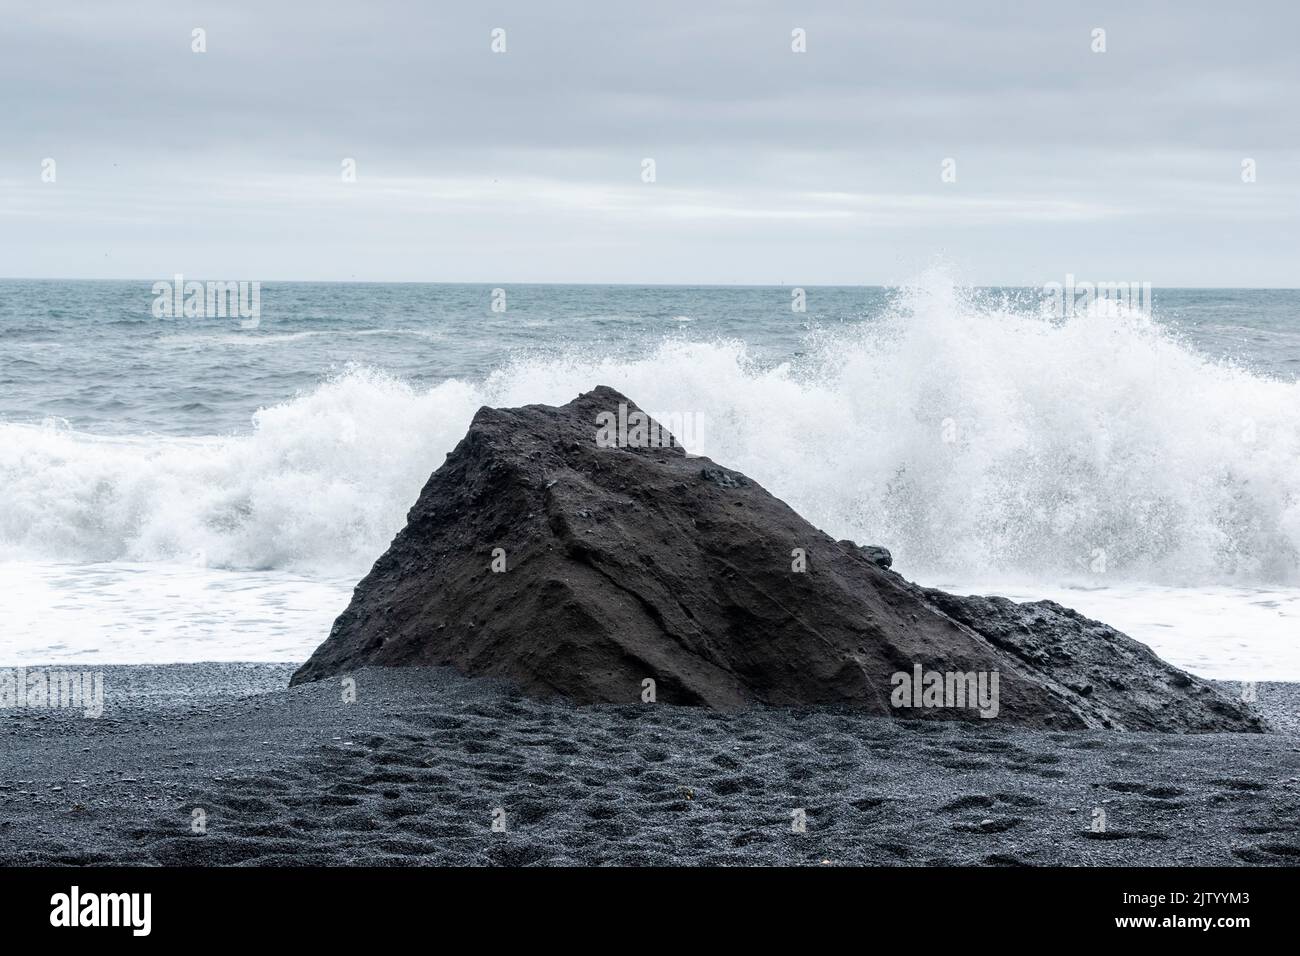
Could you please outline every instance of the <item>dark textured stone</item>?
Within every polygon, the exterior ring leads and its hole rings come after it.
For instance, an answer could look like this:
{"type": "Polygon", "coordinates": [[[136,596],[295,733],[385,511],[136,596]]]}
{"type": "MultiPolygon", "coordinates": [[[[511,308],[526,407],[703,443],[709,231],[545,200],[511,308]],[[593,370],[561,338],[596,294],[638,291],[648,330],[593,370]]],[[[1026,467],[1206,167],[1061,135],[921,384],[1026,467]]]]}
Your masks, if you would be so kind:
{"type": "Polygon", "coordinates": [[[998,672],[1000,679],[999,719],[1054,728],[1102,727],[1187,731],[1249,731],[1263,728],[1249,708],[1171,666],[1126,636],[1049,602],[1021,605],[994,598],[962,598],[912,585],[851,542],[833,541],[747,477],[678,447],[597,447],[597,415],[634,403],[610,388],[600,387],[561,407],[480,408],[466,435],[426,484],[403,529],[359,586],[326,640],[292,678],[297,684],[371,665],[452,665],[467,673],[508,679],[529,694],[565,696],[580,702],[640,703],[643,679],[654,679],[659,701],[710,706],[843,704],[894,716],[980,720],[974,709],[891,707],[891,676],[901,671],[998,672]],[[490,570],[497,549],[504,549],[505,572],[490,570]],[[807,570],[793,570],[801,552],[807,570]]]}
{"type": "Polygon", "coordinates": [[[876,545],[857,545],[853,542],[846,540],[839,542],[846,546],[857,548],[867,560],[881,568],[887,569],[892,566],[892,554],[887,548],[876,545]]]}

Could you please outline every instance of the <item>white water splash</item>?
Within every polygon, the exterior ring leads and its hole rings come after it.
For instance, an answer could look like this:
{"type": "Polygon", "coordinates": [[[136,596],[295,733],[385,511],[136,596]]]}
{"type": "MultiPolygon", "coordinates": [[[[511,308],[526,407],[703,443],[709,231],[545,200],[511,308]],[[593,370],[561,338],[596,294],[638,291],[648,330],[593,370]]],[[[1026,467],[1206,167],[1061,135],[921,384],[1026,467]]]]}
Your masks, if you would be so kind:
{"type": "Polygon", "coordinates": [[[1209,360],[1139,313],[1100,307],[1061,322],[969,298],[939,276],[906,293],[882,321],[814,335],[801,362],[761,368],[740,342],[668,340],[629,360],[578,350],[546,358],[518,358],[478,383],[451,381],[420,391],[372,370],[355,369],[254,417],[252,434],[205,439],[101,438],[57,428],[0,424],[0,558],[71,561],[204,561],[216,567],[360,574],[385,549],[429,474],[458,441],[479,405],[560,404],[600,383],[615,386],[651,412],[696,413],[706,424],[697,451],[746,472],[829,534],[888,546],[909,577],[1011,577],[1026,581],[1151,582],[1180,585],[1297,583],[1300,573],[1300,387],[1209,360]]]}

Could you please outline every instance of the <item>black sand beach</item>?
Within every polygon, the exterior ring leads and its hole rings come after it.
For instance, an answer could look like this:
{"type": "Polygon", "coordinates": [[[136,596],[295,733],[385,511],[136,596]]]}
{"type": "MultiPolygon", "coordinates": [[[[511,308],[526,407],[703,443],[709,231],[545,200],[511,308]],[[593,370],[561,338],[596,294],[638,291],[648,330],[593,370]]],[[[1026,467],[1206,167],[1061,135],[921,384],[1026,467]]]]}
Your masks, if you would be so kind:
{"type": "Polygon", "coordinates": [[[1022,729],[994,720],[974,724],[895,720],[837,708],[759,708],[731,714],[664,704],[578,706],[528,698],[499,685],[436,668],[370,669],[356,672],[356,702],[344,704],[338,679],[287,688],[293,664],[198,664],[105,667],[105,714],[92,720],[75,711],[0,710],[0,864],[396,865],[753,864],[828,865],[1294,865],[1300,858],[1300,685],[1261,682],[1257,707],[1278,733],[1192,735],[1022,729]],[[206,816],[206,834],[193,832],[196,808],[206,816]],[[505,832],[492,829],[496,809],[504,810],[505,832]],[[806,832],[793,832],[798,809],[805,812],[806,832]],[[1097,810],[1105,813],[1104,831],[1093,831],[1097,810]]]}

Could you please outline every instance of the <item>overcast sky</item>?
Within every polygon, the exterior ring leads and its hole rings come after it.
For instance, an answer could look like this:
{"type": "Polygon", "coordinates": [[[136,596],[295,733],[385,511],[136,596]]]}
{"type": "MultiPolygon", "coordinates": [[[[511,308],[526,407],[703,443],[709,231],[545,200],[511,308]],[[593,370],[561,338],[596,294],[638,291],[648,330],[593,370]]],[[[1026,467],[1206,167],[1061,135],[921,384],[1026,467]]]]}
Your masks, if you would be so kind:
{"type": "Polygon", "coordinates": [[[405,281],[873,284],[906,281],[940,257],[969,283],[1038,285],[1065,277],[1203,286],[1300,286],[1300,5],[1291,0],[1261,3],[871,2],[502,2],[74,0],[0,1],[0,275],[40,277],[399,280],[405,281]],[[191,52],[193,29],[205,29],[207,53],[191,52]],[[806,30],[806,53],[791,52],[793,29],[806,30]],[[492,29],[505,29],[506,53],[492,52],[492,29]],[[1242,182],[1242,161],[1255,159],[1257,182],[1242,182]],[[356,159],[356,182],[343,182],[343,159],[356,159]],[[1093,29],[1105,29],[1106,52],[1093,53],[1093,29]],[[654,159],[656,182],[642,182],[643,159],[654,159]],[[946,158],[955,160],[956,182],[940,179],[946,158]],[[42,182],[43,160],[54,159],[55,182],[42,182]]]}

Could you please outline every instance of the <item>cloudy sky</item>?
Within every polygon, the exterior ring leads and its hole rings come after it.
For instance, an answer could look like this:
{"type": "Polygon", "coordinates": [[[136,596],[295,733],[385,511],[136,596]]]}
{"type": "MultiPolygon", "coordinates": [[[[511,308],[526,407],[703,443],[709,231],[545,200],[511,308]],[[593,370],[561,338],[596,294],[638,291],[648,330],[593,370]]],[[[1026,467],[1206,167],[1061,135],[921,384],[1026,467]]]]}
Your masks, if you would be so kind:
{"type": "Polygon", "coordinates": [[[1292,0],[1259,3],[799,2],[704,0],[660,2],[321,2],[302,0],[0,0],[0,276],[52,277],[395,280],[406,281],[871,284],[905,281],[940,259],[970,283],[1040,285],[1072,273],[1082,278],[1207,286],[1300,286],[1300,59],[1294,52],[1300,9],[1292,0]],[[206,53],[192,52],[194,28],[206,30],[206,53]],[[794,29],[806,30],[806,53],[791,51],[794,29]],[[506,53],[491,50],[493,29],[505,30],[506,53]],[[1242,182],[1244,159],[1255,160],[1256,182],[1242,182]],[[655,183],[641,181],[644,159],[655,161],[655,183]],[[955,182],[942,182],[943,160],[955,161],[955,182]],[[356,182],[342,181],[346,158],[356,161],[356,182]],[[1095,28],[1105,29],[1105,53],[1093,52],[1095,28]]]}

